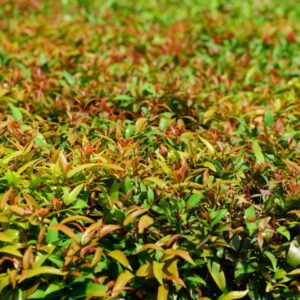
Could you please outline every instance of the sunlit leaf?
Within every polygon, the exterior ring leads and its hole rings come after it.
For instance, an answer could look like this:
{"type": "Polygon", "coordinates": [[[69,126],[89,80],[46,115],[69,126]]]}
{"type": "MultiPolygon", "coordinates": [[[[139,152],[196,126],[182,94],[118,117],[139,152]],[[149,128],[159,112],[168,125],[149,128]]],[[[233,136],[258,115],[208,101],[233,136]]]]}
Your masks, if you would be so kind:
{"type": "Polygon", "coordinates": [[[75,241],[79,240],[78,239],[77,235],[74,233],[72,229],[67,226],[63,224],[53,224],[48,227],[48,230],[58,230],[62,232],[68,236],[75,241]]]}
{"type": "Polygon", "coordinates": [[[246,291],[233,291],[226,293],[222,294],[221,296],[216,299],[218,300],[228,300],[239,299],[243,298],[248,294],[248,290],[244,290],[246,291]]]}
{"type": "Polygon", "coordinates": [[[168,287],[164,285],[160,285],[158,289],[157,298],[157,300],[166,300],[168,299],[169,291],[168,287]]]}
{"type": "Polygon", "coordinates": [[[118,276],[118,277],[112,291],[112,296],[118,295],[130,280],[134,278],[134,275],[130,272],[127,270],[123,272],[118,276]]]}
{"type": "Polygon", "coordinates": [[[208,269],[212,277],[219,289],[223,292],[225,292],[226,288],[226,280],[225,275],[219,263],[212,261],[210,261],[207,263],[208,269]]]}
{"type": "Polygon", "coordinates": [[[122,251],[118,250],[116,250],[109,252],[108,255],[109,256],[115,259],[125,267],[130,267],[129,261],[128,260],[126,256],[122,251]]]}

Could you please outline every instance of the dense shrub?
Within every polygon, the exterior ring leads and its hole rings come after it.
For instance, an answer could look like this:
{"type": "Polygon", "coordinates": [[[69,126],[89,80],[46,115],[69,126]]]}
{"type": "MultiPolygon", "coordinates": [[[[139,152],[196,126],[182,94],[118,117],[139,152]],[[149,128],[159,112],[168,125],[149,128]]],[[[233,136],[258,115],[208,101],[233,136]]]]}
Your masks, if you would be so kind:
{"type": "Polygon", "coordinates": [[[300,8],[296,1],[103,1],[13,1],[5,1],[0,10],[0,258],[0,299],[183,299],[299,299],[300,231],[299,227],[300,207],[300,134],[299,26],[300,8]]]}

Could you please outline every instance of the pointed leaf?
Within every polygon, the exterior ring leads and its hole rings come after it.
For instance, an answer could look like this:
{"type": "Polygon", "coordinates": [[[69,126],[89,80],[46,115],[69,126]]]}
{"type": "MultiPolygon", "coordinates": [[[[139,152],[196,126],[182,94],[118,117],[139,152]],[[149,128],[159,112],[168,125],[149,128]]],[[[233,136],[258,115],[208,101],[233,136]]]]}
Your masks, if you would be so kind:
{"type": "Polygon", "coordinates": [[[5,242],[12,242],[13,240],[13,238],[8,235],[6,235],[8,234],[4,232],[0,232],[0,241],[5,242]]]}
{"type": "Polygon", "coordinates": [[[260,164],[265,162],[265,158],[262,152],[262,150],[258,142],[259,141],[254,140],[253,142],[252,140],[252,148],[255,156],[258,163],[259,164],[260,164]]]}
{"type": "Polygon", "coordinates": [[[195,263],[190,256],[188,252],[183,250],[177,249],[167,249],[165,252],[166,255],[172,255],[179,256],[191,264],[195,265],[195,263]]]}
{"type": "Polygon", "coordinates": [[[143,246],[136,251],[136,254],[140,252],[144,251],[148,249],[153,249],[157,250],[161,252],[164,252],[164,249],[158,245],[150,243],[148,244],[147,244],[143,246]]]}
{"type": "Polygon", "coordinates": [[[48,266],[42,266],[29,270],[23,270],[23,271],[19,280],[19,283],[29,278],[43,274],[47,274],[58,275],[62,276],[67,274],[67,272],[64,272],[58,269],[48,266]]]}
{"type": "Polygon", "coordinates": [[[202,194],[198,193],[194,193],[188,200],[187,204],[187,208],[190,209],[197,207],[201,200],[202,196],[202,194]]]}
{"type": "Polygon", "coordinates": [[[140,267],[137,271],[136,274],[136,276],[141,277],[149,277],[153,275],[153,270],[152,266],[148,261],[147,263],[141,266],[140,267]]]}
{"type": "Polygon", "coordinates": [[[140,118],[136,121],[135,130],[135,134],[138,134],[142,129],[144,124],[146,123],[147,119],[148,118],[140,118]]]}
{"type": "Polygon", "coordinates": [[[158,261],[153,261],[152,265],[153,267],[153,272],[155,277],[162,286],[163,284],[163,271],[162,271],[164,264],[162,263],[156,262],[158,261]]]}
{"type": "Polygon", "coordinates": [[[5,253],[19,257],[22,257],[23,256],[19,250],[18,250],[13,246],[5,246],[1,248],[0,249],[0,253],[5,253]]]}
{"type": "Polygon", "coordinates": [[[143,214],[144,213],[150,209],[146,208],[143,208],[145,209],[140,208],[136,210],[130,214],[126,217],[123,224],[125,225],[123,226],[127,226],[130,223],[134,221],[138,216],[143,214]]]}
{"type": "Polygon", "coordinates": [[[216,284],[222,292],[225,292],[226,288],[226,280],[224,272],[223,272],[219,263],[211,261],[209,261],[207,265],[210,273],[216,284]]]}
{"type": "Polygon", "coordinates": [[[21,110],[17,107],[11,103],[7,103],[7,104],[11,110],[13,117],[15,121],[20,122],[23,120],[23,116],[21,110]]]}
{"type": "Polygon", "coordinates": [[[143,215],[145,216],[142,216],[138,224],[139,232],[140,234],[144,232],[144,230],[150,226],[154,223],[154,220],[150,217],[147,215],[143,215]]]}
{"type": "Polygon", "coordinates": [[[108,257],[109,256],[115,259],[120,263],[127,268],[130,267],[129,261],[128,260],[126,256],[122,251],[119,250],[115,250],[108,253],[108,257]]]}
{"type": "Polygon", "coordinates": [[[77,235],[76,235],[72,229],[65,225],[61,224],[53,224],[48,227],[48,230],[57,230],[61,231],[67,235],[72,239],[75,241],[79,240],[78,239],[77,235]]]}
{"type": "Polygon", "coordinates": [[[130,272],[127,270],[123,272],[118,276],[118,277],[115,284],[113,289],[112,292],[112,296],[114,296],[118,295],[130,280],[134,278],[134,275],[130,272]]]}
{"type": "Polygon", "coordinates": [[[239,299],[243,298],[248,294],[248,290],[243,290],[245,291],[233,291],[226,293],[222,294],[221,296],[216,299],[218,300],[228,300],[239,299]]]}

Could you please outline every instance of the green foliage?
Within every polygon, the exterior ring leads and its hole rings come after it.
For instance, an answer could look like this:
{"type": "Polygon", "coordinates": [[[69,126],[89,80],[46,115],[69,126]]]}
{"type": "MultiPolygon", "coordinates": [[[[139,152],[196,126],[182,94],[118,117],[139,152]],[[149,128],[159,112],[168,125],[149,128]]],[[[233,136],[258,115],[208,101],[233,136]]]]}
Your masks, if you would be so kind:
{"type": "Polygon", "coordinates": [[[149,1],[28,0],[24,1],[10,0],[0,7],[0,300],[29,299],[155,299],[162,300],[299,299],[300,289],[300,203],[300,129],[299,31],[300,7],[296,0],[226,1],[217,0],[149,1]]]}

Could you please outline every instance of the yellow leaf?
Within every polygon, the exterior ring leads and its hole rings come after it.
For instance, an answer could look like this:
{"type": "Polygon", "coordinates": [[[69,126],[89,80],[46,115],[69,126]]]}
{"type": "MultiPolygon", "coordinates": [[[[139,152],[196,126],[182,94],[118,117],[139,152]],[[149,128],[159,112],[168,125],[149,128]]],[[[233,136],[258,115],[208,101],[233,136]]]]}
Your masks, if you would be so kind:
{"type": "Polygon", "coordinates": [[[141,130],[144,124],[146,123],[147,119],[148,118],[140,118],[136,121],[135,130],[135,134],[138,134],[141,130]]]}
{"type": "Polygon", "coordinates": [[[3,194],[0,202],[0,209],[3,209],[9,199],[10,195],[12,191],[11,187],[10,189],[3,194]]]}
{"type": "Polygon", "coordinates": [[[145,216],[142,216],[138,224],[139,233],[143,233],[145,229],[152,225],[154,221],[152,218],[147,215],[143,215],[145,216]]]}
{"type": "Polygon", "coordinates": [[[215,149],[214,148],[208,141],[201,137],[199,137],[200,139],[205,145],[208,149],[210,153],[214,154],[215,153],[215,149]]]}
{"type": "Polygon", "coordinates": [[[153,276],[153,272],[152,265],[149,263],[147,263],[143,265],[137,270],[136,275],[136,276],[141,277],[151,277],[153,276]]]}
{"type": "Polygon", "coordinates": [[[102,298],[107,296],[107,295],[104,291],[98,290],[94,291],[93,291],[88,294],[85,299],[85,300],[89,300],[93,298],[94,297],[100,297],[102,298]]]}
{"type": "Polygon", "coordinates": [[[145,178],[144,181],[147,182],[147,181],[150,182],[157,184],[160,188],[164,188],[166,187],[166,183],[162,180],[157,177],[150,176],[150,177],[145,178]]]}
{"type": "Polygon", "coordinates": [[[129,261],[128,260],[126,256],[122,251],[118,250],[115,250],[108,253],[108,257],[109,256],[115,259],[124,266],[128,268],[129,267],[130,267],[129,261]]]}
{"type": "Polygon", "coordinates": [[[64,219],[61,223],[62,224],[63,224],[76,221],[85,221],[90,223],[94,223],[94,220],[88,217],[84,216],[81,216],[77,215],[79,216],[71,216],[64,219]]]}
{"type": "Polygon", "coordinates": [[[13,240],[13,238],[8,235],[4,232],[0,232],[0,241],[5,242],[12,242],[13,240]]]}
{"type": "Polygon", "coordinates": [[[203,187],[203,185],[193,182],[183,182],[179,184],[175,184],[171,187],[176,188],[195,188],[202,189],[203,187]]]}
{"type": "Polygon", "coordinates": [[[127,226],[130,223],[135,220],[135,218],[149,210],[150,209],[146,208],[143,209],[140,208],[136,210],[130,214],[126,217],[123,224],[125,225],[123,226],[127,226]]]}
{"type": "Polygon", "coordinates": [[[126,271],[122,272],[118,277],[115,284],[113,289],[112,292],[112,296],[115,296],[119,294],[130,280],[135,277],[134,276],[131,272],[130,273],[127,269],[126,271]]]}
{"type": "Polygon", "coordinates": [[[160,285],[158,289],[157,300],[168,300],[168,298],[169,290],[167,286],[163,285],[160,285]]]}
{"type": "Polygon", "coordinates": [[[9,285],[10,281],[9,276],[6,274],[1,274],[0,277],[0,294],[2,290],[8,285],[9,285]]]}
{"type": "Polygon", "coordinates": [[[40,159],[36,159],[32,161],[30,161],[21,167],[16,173],[20,175],[23,172],[30,167],[42,161],[44,159],[38,158],[40,159]]]}
{"type": "Polygon", "coordinates": [[[292,271],[288,273],[286,274],[288,275],[292,275],[290,276],[295,275],[299,275],[300,273],[300,268],[296,268],[298,269],[295,269],[292,271]]]}
{"type": "Polygon", "coordinates": [[[145,250],[150,249],[154,249],[159,251],[164,252],[164,249],[158,245],[150,243],[148,244],[147,244],[143,246],[139,249],[136,252],[136,254],[145,250]]]}
{"type": "Polygon", "coordinates": [[[75,241],[79,240],[78,239],[77,235],[76,235],[72,229],[65,225],[61,224],[53,224],[48,227],[48,230],[57,230],[61,231],[67,235],[72,239],[75,241]]]}
{"type": "Polygon", "coordinates": [[[212,185],[213,187],[216,186],[224,184],[235,184],[239,183],[239,180],[220,180],[222,179],[218,180],[212,185]]]}
{"type": "MultiPolygon", "coordinates": [[[[243,298],[248,294],[248,290],[243,290],[245,291],[233,291],[226,293],[222,294],[221,296],[216,299],[218,300],[228,300],[239,299],[243,298]]],[[[285,285],[284,287],[286,287],[285,285]]]]}
{"type": "Polygon", "coordinates": [[[205,162],[202,164],[203,166],[208,168],[214,172],[216,172],[216,168],[214,164],[210,162],[206,161],[208,162],[205,162]]]}
{"type": "Polygon", "coordinates": [[[67,273],[53,267],[47,266],[41,266],[43,267],[39,267],[29,270],[23,270],[20,278],[18,282],[20,283],[26,279],[43,274],[61,275],[60,276],[67,274],[67,273]]]}
{"type": "Polygon", "coordinates": [[[101,258],[103,252],[103,248],[97,247],[99,248],[96,248],[94,256],[89,266],[89,267],[93,267],[94,266],[98,263],[101,258]]]}
{"type": "Polygon", "coordinates": [[[82,243],[85,243],[90,240],[92,236],[94,231],[97,230],[103,226],[103,222],[101,218],[99,221],[89,226],[85,231],[82,236],[82,243]]]}
{"type": "Polygon", "coordinates": [[[1,160],[0,159],[0,163],[4,164],[8,164],[9,161],[23,154],[23,151],[14,151],[16,152],[11,153],[5,157],[1,160]]]}
{"type": "Polygon", "coordinates": [[[106,225],[102,227],[99,233],[99,238],[101,238],[105,236],[109,233],[117,230],[121,227],[117,225],[106,225]]]}
{"type": "Polygon", "coordinates": [[[69,178],[75,175],[75,174],[80,172],[86,169],[89,169],[97,167],[107,169],[109,169],[123,171],[125,170],[119,166],[109,163],[87,163],[89,164],[85,164],[78,166],[67,172],[67,178],[69,178]]]}
{"type": "Polygon", "coordinates": [[[160,263],[156,261],[153,261],[153,272],[155,277],[162,286],[163,284],[163,272],[162,270],[164,266],[164,263],[160,263]]]}
{"type": "Polygon", "coordinates": [[[23,256],[20,251],[19,251],[13,246],[5,246],[1,248],[0,249],[0,253],[5,253],[16,256],[21,257],[23,256]]]}
{"type": "Polygon", "coordinates": [[[193,264],[194,266],[195,263],[190,256],[188,252],[183,250],[177,249],[167,249],[165,252],[166,255],[170,255],[179,256],[191,264],[193,264]]]}
{"type": "Polygon", "coordinates": [[[165,263],[164,269],[164,273],[169,276],[169,275],[173,275],[177,277],[179,277],[179,273],[178,271],[177,264],[178,260],[176,258],[175,260],[167,261],[165,263]]]}
{"type": "Polygon", "coordinates": [[[294,214],[298,217],[300,217],[300,210],[292,210],[287,213],[289,214],[294,214]]]}

